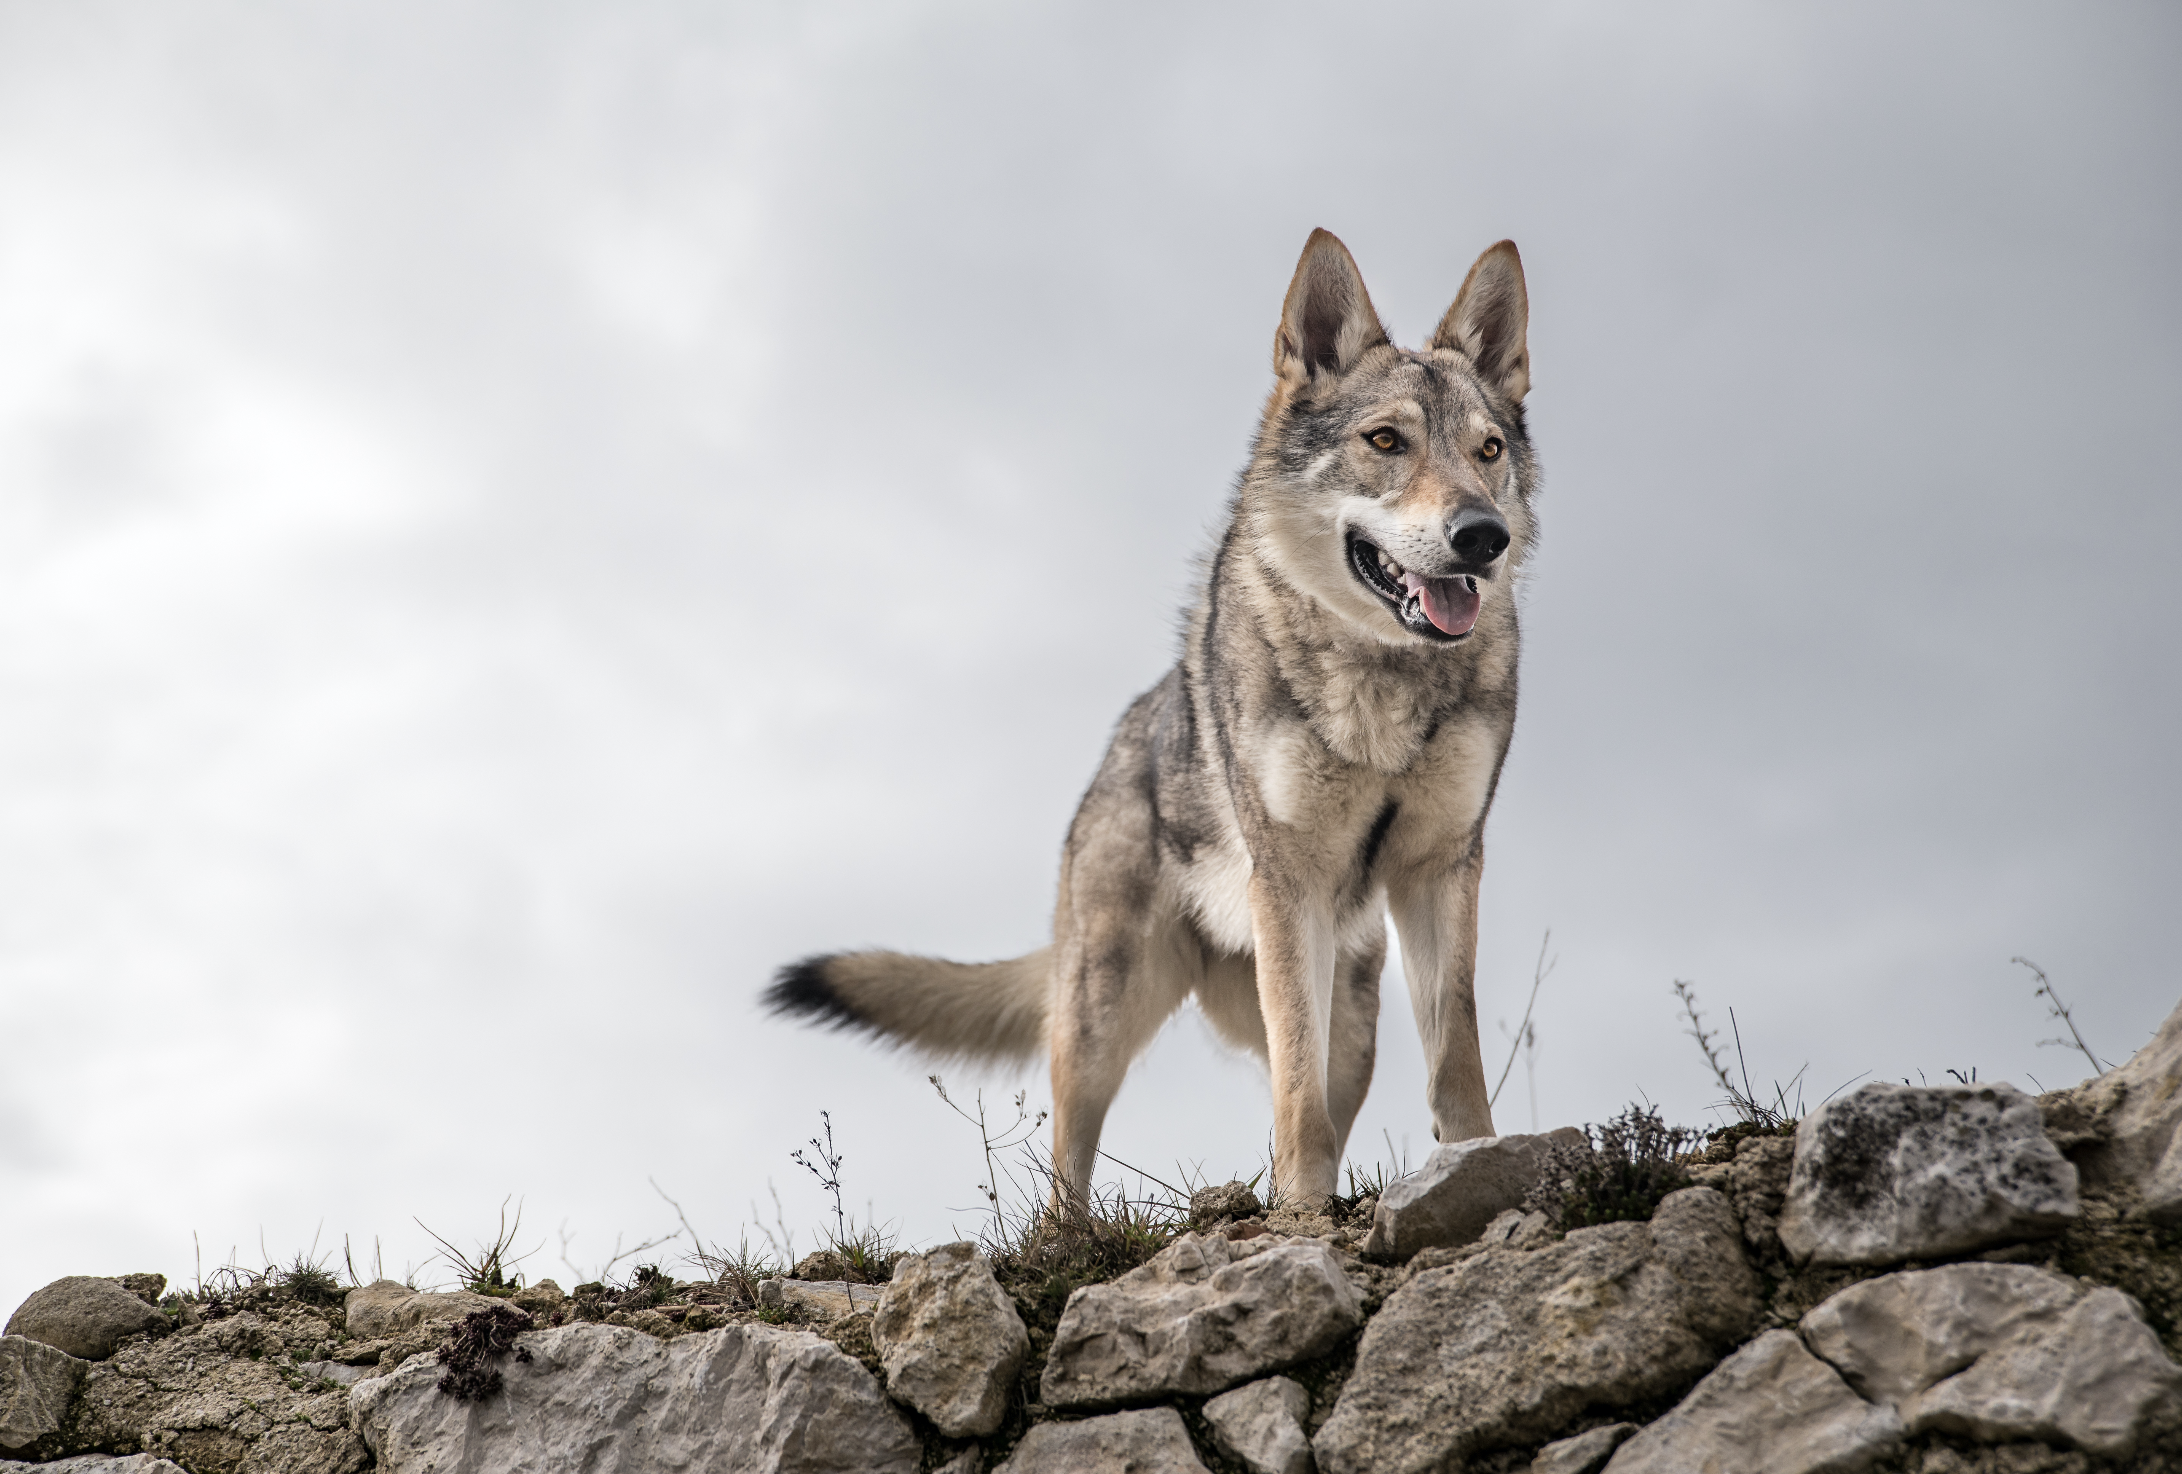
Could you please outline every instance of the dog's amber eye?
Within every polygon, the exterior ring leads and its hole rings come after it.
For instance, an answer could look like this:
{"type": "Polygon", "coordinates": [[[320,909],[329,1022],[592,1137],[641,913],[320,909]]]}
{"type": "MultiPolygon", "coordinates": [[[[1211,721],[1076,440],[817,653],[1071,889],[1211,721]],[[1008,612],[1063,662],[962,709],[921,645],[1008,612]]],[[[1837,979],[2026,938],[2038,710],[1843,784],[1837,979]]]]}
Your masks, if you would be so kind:
{"type": "Polygon", "coordinates": [[[1381,452],[1392,452],[1400,450],[1404,443],[1400,435],[1390,427],[1381,427],[1366,434],[1365,438],[1381,452]]]}
{"type": "Polygon", "coordinates": [[[1495,460],[1500,456],[1503,450],[1503,443],[1498,437],[1488,437],[1483,443],[1480,449],[1480,458],[1487,461],[1495,460]]]}

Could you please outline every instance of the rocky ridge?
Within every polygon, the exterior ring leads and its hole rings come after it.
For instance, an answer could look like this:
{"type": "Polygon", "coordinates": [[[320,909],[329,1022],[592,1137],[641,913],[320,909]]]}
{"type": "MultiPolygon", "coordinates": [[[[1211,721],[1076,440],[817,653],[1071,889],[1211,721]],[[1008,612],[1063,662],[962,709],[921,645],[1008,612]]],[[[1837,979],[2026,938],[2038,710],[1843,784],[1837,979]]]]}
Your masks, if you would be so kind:
{"type": "Polygon", "coordinates": [[[216,1296],[168,1296],[159,1276],[69,1277],[32,1295],[0,1335],[0,1474],[351,1474],[490,1474],[519,1470],[933,1471],[1464,1471],[1587,1474],[1709,1469],[1906,1474],[2150,1474],[2182,1463],[2182,1009],[2128,1065],[2077,1088],[2032,1098],[2005,1086],[1865,1087],[1808,1115],[1792,1136],[1746,1127],[1713,1138],[1648,1210],[1584,1227],[1554,1209],[1573,1134],[1456,1144],[1380,1195],[1310,1214],[1269,1213],[1241,1183],[1199,1194],[1190,1231],[1130,1248],[1106,1273],[998,1266],[967,1243],[900,1257],[885,1285],[855,1284],[849,1265],[813,1259],[779,1280],[678,1284],[655,1272],[624,1285],[427,1294],[402,1284],[256,1283],[216,1296]]]}

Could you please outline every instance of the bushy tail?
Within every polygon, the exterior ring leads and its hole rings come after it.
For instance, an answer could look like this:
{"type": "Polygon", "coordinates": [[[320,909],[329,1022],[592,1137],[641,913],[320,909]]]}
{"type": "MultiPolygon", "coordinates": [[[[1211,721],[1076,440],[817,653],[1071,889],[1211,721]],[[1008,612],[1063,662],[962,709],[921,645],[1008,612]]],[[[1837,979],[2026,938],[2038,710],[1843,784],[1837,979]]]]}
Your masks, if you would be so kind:
{"type": "Polygon", "coordinates": [[[942,1056],[988,1059],[1026,1059],[1045,1048],[1051,947],[1009,960],[974,965],[878,950],[815,956],[782,968],[761,999],[771,1010],[837,1028],[859,1029],[942,1056]]]}

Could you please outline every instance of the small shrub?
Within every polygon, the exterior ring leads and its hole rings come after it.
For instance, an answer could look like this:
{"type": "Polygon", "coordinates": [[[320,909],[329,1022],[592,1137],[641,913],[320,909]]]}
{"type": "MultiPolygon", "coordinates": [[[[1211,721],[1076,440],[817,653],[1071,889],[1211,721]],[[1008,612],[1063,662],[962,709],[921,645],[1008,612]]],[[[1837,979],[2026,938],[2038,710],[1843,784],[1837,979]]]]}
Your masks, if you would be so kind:
{"type": "Polygon", "coordinates": [[[1583,1144],[1557,1145],[1549,1155],[1547,1167],[1523,1204],[1526,1211],[1541,1211],[1563,1229],[1614,1222],[1649,1220],[1664,1196],[1690,1183],[1684,1156],[1700,1134],[1691,1129],[1667,1126],[1654,1108],[1633,1105],[1601,1127],[1586,1125],[1583,1144]]]}
{"type": "Polygon", "coordinates": [[[513,1345],[517,1335],[532,1328],[532,1316],[512,1306],[496,1306],[469,1314],[452,1329],[447,1340],[437,1349],[437,1361],[448,1369],[437,1382],[438,1390],[463,1402],[476,1401],[498,1394],[505,1383],[497,1360],[512,1350],[519,1362],[530,1362],[529,1350],[513,1345]]]}

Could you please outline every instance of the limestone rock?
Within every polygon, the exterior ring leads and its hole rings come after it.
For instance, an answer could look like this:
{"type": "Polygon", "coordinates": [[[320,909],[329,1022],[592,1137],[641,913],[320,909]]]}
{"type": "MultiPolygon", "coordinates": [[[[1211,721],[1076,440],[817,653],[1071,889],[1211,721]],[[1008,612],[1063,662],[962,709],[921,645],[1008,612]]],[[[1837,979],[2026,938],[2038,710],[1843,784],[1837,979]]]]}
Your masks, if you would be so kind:
{"type": "Polygon", "coordinates": [[[1806,1340],[1866,1398],[1895,1408],[1911,1435],[1929,1431],[1962,1434],[1990,1442],[2033,1439],[2066,1443],[2102,1455],[2127,1454],[2147,1421],[2182,1398],[2182,1370],[2170,1361],[2135,1303],[2124,1294],[2030,1266],[1972,1263],[1890,1275],[1852,1285],[1811,1310],[1801,1323],[1806,1340]]]}
{"type": "Polygon", "coordinates": [[[41,1463],[29,1463],[0,1459],[0,1474],[188,1474],[181,1466],[167,1459],[146,1454],[122,1455],[85,1455],[41,1463]]]}
{"type": "Polygon", "coordinates": [[[506,1300],[463,1291],[419,1292],[397,1281],[380,1280],[349,1292],[345,1301],[348,1331],[352,1336],[364,1339],[387,1337],[436,1321],[456,1320],[471,1313],[507,1304],[506,1300]]]}
{"type": "Polygon", "coordinates": [[[1035,1425],[995,1474],[1207,1474],[1179,1413],[1167,1406],[1061,1423],[1052,1422],[1035,1425]]]}
{"type": "Polygon", "coordinates": [[[1012,1300],[999,1287],[988,1264],[969,1243],[957,1243],[898,1259],[871,1325],[871,1338],[881,1357],[890,1394],[925,1415],[947,1437],[981,1436],[997,1429],[1006,1411],[1009,1391],[1029,1351],[1029,1337],[1012,1300]]]}
{"type": "Polygon", "coordinates": [[[87,1369],[72,1418],[64,1429],[70,1451],[133,1447],[199,1471],[244,1469],[254,1474],[352,1474],[368,1465],[369,1455],[346,1424],[344,1394],[297,1378],[289,1363],[328,1341],[333,1327],[317,1315],[293,1306],[274,1316],[247,1311],[152,1341],[136,1341],[87,1369]]]}
{"type": "Polygon", "coordinates": [[[788,1278],[773,1278],[760,1281],[756,1291],[759,1305],[768,1309],[797,1308],[824,1322],[862,1311],[876,1311],[884,1292],[883,1288],[840,1281],[819,1282],[788,1278]]]}
{"type": "Polygon", "coordinates": [[[1637,1431],[1637,1425],[1629,1423],[1616,1423],[1592,1429],[1574,1437],[1550,1443],[1541,1448],[1529,1466],[1528,1474],[1598,1474],[1617,1447],[1637,1431]]]}
{"type": "Polygon", "coordinates": [[[1737,1474],[1859,1474],[1899,1445],[1902,1429],[1892,1408],[1863,1401],[1827,1363],[1812,1355],[1793,1332],[1777,1330],[1764,1333],[1721,1363],[1671,1411],[1636,1434],[1606,1463],[1607,1474],[1686,1474],[1695,1470],[1733,1471],[1737,1474]]]}
{"type": "Polygon", "coordinates": [[[17,1451],[60,1430],[89,1363],[46,1343],[15,1335],[0,1336],[0,1451],[17,1451]]]}
{"type": "Polygon", "coordinates": [[[2160,1221],[2182,1224],[2182,1005],[2167,1017],[2156,1036],[2120,1067],[2067,1093],[2085,1105],[2098,1122],[2096,1143],[2075,1154],[2088,1185],[2134,1184],[2141,1193],[2145,1213],[2160,1221]]]}
{"type": "Polygon", "coordinates": [[[1875,1082],[1815,1110],[1798,1126],[1791,1176],[1778,1230],[1782,1245],[1800,1263],[1874,1266],[1956,1254],[2054,1234],[2078,1216],[2077,1171],[2046,1138],[2038,1102],[2005,1084],[1914,1088],[1875,1082]]]}
{"type": "Polygon", "coordinates": [[[6,1335],[23,1336],[87,1360],[102,1360],[112,1355],[121,1341],[132,1335],[170,1330],[166,1317],[113,1279],[90,1276],[67,1276],[31,1294],[7,1321],[6,1335]]]}
{"type": "Polygon", "coordinates": [[[566,1301],[566,1295],[552,1278],[544,1278],[517,1291],[508,1302],[535,1316],[542,1316],[562,1307],[566,1301]]]}
{"type": "Polygon", "coordinates": [[[146,1303],[156,1308],[165,1290],[167,1281],[164,1275],[156,1273],[134,1273],[117,1277],[117,1283],[146,1303]]]}
{"type": "Polygon", "coordinates": [[[1201,1225],[1208,1225],[1221,1220],[1245,1218],[1260,1214],[1263,1205],[1250,1186],[1240,1181],[1231,1181],[1226,1184],[1199,1189],[1190,1195],[1190,1214],[1193,1221],[1201,1225]]]}
{"type": "Polygon", "coordinates": [[[510,1474],[550,1469],[559,1474],[644,1474],[663,1469],[702,1469],[720,1474],[914,1474],[922,1457],[918,1440],[868,1370],[814,1334],[756,1324],[725,1327],[664,1342],[627,1328],[586,1323],[524,1334],[516,1344],[531,1360],[503,1360],[504,1394],[478,1402],[460,1402],[437,1391],[441,1369],[429,1359],[416,1359],[391,1375],[362,1382],[348,1394],[351,1419],[386,1474],[510,1474]]]}
{"type": "Polygon", "coordinates": [[[1310,1393],[1287,1377],[1271,1377],[1227,1392],[1204,1403],[1203,1413],[1221,1450],[1244,1466],[1252,1474],[1312,1474],[1315,1467],[1309,1440],[1302,1425],[1310,1410],[1310,1393]]]}
{"type": "Polygon", "coordinates": [[[1213,1393],[1332,1349],[1363,1320],[1361,1300],[1332,1251],[1322,1243],[1265,1236],[1233,1243],[1219,1236],[1190,1233],[1117,1281],[1078,1288],[1069,1298],[1055,1333],[1041,1385],[1042,1401],[1056,1407],[1094,1406],[1169,1395],[1213,1393]]]}
{"type": "Polygon", "coordinates": [[[1437,1146],[1420,1169],[1387,1185],[1379,1197],[1371,1231],[1361,1250],[1371,1256],[1405,1260],[1424,1248],[1462,1245],[1476,1240],[1491,1221],[1502,1212],[1519,1207],[1545,1167],[1549,1153],[1557,1143],[1582,1137],[1573,1127],[1550,1134],[1479,1138],[1437,1146]]]}
{"type": "Polygon", "coordinates": [[[1382,1474],[1444,1469],[1477,1452],[1548,1438],[1587,1407],[1612,1408],[1673,1394],[1692,1383],[1754,1326],[1759,1313],[1758,1282],[1743,1257],[1737,1226],[1725,1199],[1709,1188],[1690,1188],[1668,1195],[1650,1223],[1623,1222],[1573,1230],[1560,1242],[1526,1250],[1498,1247],[1417,1275],[1395,1292],[1365,1331],[1354,1370],[1314,1444],[1324,1474],[1382,1474]]]}

